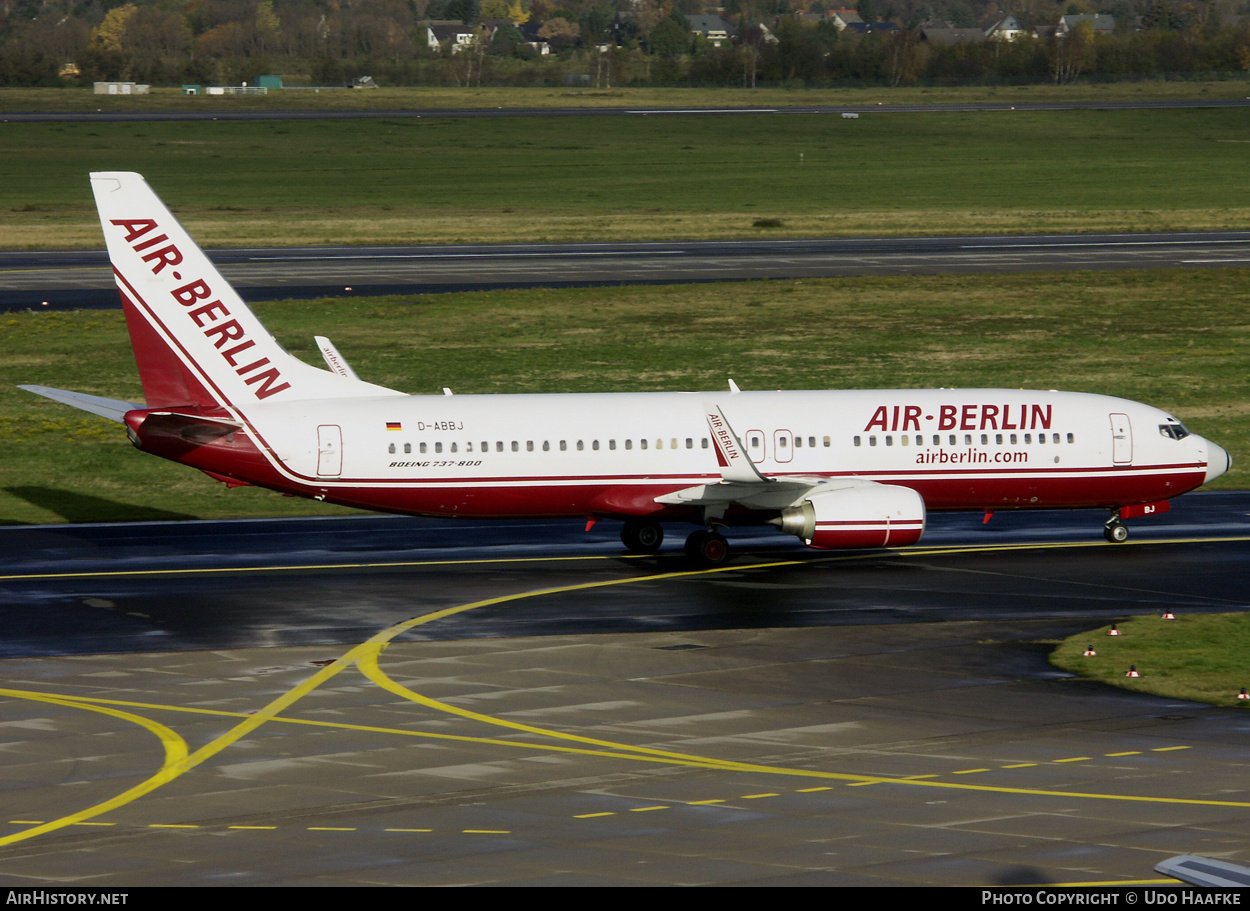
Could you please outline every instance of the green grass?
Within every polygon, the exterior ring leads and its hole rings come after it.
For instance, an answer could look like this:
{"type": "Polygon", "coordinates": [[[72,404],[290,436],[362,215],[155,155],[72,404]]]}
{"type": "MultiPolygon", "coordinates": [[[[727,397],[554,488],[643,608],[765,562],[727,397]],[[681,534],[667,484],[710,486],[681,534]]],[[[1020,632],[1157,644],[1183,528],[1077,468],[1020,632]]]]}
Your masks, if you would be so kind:
{"type": "MultiPolygon", "coordinates": [[[[550,392],[723,389],[731,376],[745,389],[1001,387],[1060,388],[1120,395],[1167,409],[1233,453],[1234,469],[1217,486],[1245,487],[1250,438],[1250,269],[842,279],[659,287],[524,291],[269,303],[255,309],[286,348],[310,363],[321,364],[312,336],[327,334],[364,379],[409,392],[435,394],[447,385],[459,393],[550,392]]],[[[0,429],[6,442],[0,498],[0,523],[149,519],[164,514],[200,517],[324,514],[326,506],[249,489],[227,490],[199,473],[132,450],[120,426],[14,389],[17,383],[34,383],[139,401],[141,394],[121,312],[27,313],[0,315],[0,429]]]]}
{"type": "Polygon", "coordinates": [[[1250,703],[1236,698],[1242,687],[1250,686],[1250,613],[1230,614],[1186,614],[1167,622],[1157,615],[1135,617],[1117,624],[1121,636],[1108,637],[1109,625],[1062,641],[1051,655],[1052,665],[1094,680],[1138,692],[1228,706],[1250,707],[1250,703]],[[1141,676],[1132,678],[1124,676],[1134,664],[1141,676]],[[1097,654],[1090,658],[1082,654],[1091,645],[1097,654]]]}
{"type": "Polygon", "coordinates": [[[805,89],[801,88],[657,88],[571,89],[554,87],[462,88],[440,87],[387,87],[367,91],[286,89],[261,96],[183,96],[179,87],[153,87],[149,95],[95,95],[91,88],[0,88],[0,112],[23,112],[249,111],[485,109],[628,107],[632,108],[743,107],[804,105],[885,105],[950,103],[1085,102],[1239,99],[1246,96],[1248,79],[1244,77],[1209,81],[1142,81],[1058,86],[1054,85],[805,89]]]}
{"type": "Polygon", "coordinates": [[[1119,110],[982,114],[932,113],[866,115],[853,122],[829,115],[771,115],[385,120],[241,123],[7,124],[0,150],[0,248],[99,247],[101,238],[85,174],[92,170],[138,170],[205,246],[313,243],[437,243],[487,241],[875,235],[1250,228],[1250,184],[1244,178],[1250,123],[1243,110],[1119,110]]]}

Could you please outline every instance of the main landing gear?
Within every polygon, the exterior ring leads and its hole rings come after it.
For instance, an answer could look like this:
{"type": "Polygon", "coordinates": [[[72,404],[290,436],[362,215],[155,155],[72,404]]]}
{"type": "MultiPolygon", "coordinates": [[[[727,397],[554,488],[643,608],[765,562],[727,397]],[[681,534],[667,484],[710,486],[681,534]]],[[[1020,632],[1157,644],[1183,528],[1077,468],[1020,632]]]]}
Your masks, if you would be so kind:
{"type": "MultiPolygon", "coordinates": [[[[685,553],[690,560],[702,566],[716,566],[725,562],[729,555],[729,546],[726,538],[718,532],[710,529],[698,529],[689,535],[685,544],[685,553]]],[[[643,518],[627,519],[621,531],[622,542],[629,551],[640,554],[656,554],[660,548],[664,537],[663,528],[657,521],[643,518]]]]}
{"type": "Polygon", "coordinates": [[[699,529],[689,535],[685,544],[685,552],[688,558],[703,566],[717,566],[725,562],[729,554],[728,540],[718,532],[706,529],[699,529]]]}
{"type": "Polygon", "coordinates": [[[634,553],[645,554],[654,554],[659,550],[664,538],[663,528],[659,523],[653,520],[642,518],[633,518],[625,521],[621,534],[621,539],[626,549],[634,553]]]}

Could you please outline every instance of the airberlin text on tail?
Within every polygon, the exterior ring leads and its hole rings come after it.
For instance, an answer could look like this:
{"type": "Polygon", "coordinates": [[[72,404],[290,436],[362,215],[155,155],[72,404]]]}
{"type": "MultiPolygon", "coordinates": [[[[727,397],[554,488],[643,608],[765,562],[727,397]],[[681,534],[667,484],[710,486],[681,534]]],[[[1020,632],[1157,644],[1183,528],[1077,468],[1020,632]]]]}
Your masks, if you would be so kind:
{"type": "MultiPolygon", "coordinates": [[[[187,316],[229,366],[252,390],[257,399],[262,400],[290,388],[290,383],[283,380],[279,369],[266,357],[247,356],[247,352],[256,346],[241,323],[233,317],[227,305],[218,297],[204,278],[196,278],[169,291],[173,299],[184,308],[187,316]]],[[[176,268],[184,262],[183,254],[153,219],[119,219],[109,219],[110,224],[125,231],[124,241],[138,254],[154,276],[163,277],[162,273],[168,268],[173,281],[181,281],[183,276],[176,268]]]]}

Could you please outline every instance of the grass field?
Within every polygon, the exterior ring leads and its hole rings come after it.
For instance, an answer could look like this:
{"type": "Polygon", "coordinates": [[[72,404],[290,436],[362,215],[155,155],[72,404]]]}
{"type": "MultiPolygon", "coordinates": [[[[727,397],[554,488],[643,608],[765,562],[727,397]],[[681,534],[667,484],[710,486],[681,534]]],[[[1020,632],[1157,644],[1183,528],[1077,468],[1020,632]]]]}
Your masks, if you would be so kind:
{"type": "Polygon", "coordinates": [[[0,112],[84,112],[207,111],[374,110],[591,108],[595,107],[642,108],[768,107],[850,105],[904,105],[946,103],[1101,102],[1243,99],[1250,94],[1250,77],[1243,75],[1216,80],[1148,81],[1007,86],[828,88],[666,88],[644,87],[585,89],[548,87],[466,88],[444,87],[384,87],[369,91],[285,89],[263,95],[185,96],[178,87],[153,87],[148,95],[96,95],[91,88],[0,88],[0,112]]]}
{"type": "Polygon", "coordinates": [[[355,121],[6,124],[0,150],[0,249],[98,247],[101,242],[86,177],[89,170],[140,170],[201,242],[208,246],[884,235],[1250,228],[1250,120],[1241,109],[1046,112],[867,114],[855,121],[829,115],[777,114],[633,117],[369,120],[355,121]]]}
{"type": "MultiPolygon", "coordinates": [[[[1218,485],[1245,487],[1250,438],[1250,270],[1226,270],[875,278],[572,290],[543,290],[264,304],[255,309],[286,348],[310,363],[319,364],[313,333],[328,334],[364,379],[412,393],[485,393],[724,389],[730,376],[744,388],[1004,387],[1059,388],[1121,395],[1161,406],[1231,451],[1235,468],[1218,485]]],[[[250,489],[227,490],[197,472],[136,452],[120,426],[19,391],[17,383],[37,383],[124,399],[142,400],[121,312],[27,312],[0,317],[0,431],[6,441],[0,523],[308,514],[324,514],[326,506],[250,489]]]]}
{"type": "Polygon", "coordinates": [[[1159,614],[1134,617],[1116,624],[1121,636],[1108,637],[1109,625],[1060,642],[1050,657],[1053,665],[1088,678],[1132,691],[1249,709],[1250,703],[1236,697],[1242,687],[1250,686],[1250,613],[1228,614],[1183,614],[1167,622],[1159,614]],[[1134,665],[1141,676],[1132,679],[1125,675],[1134,665]],[[1083,656],[1087,646],[1093,646],[1096,656],[1083,656]]]}

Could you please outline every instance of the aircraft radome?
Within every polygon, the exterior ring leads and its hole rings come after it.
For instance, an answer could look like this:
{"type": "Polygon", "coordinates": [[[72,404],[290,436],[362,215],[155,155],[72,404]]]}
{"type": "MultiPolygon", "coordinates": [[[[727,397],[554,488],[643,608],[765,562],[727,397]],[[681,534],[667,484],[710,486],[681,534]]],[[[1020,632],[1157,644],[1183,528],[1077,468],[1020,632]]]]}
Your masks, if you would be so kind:
{"type": "Polygon", "coordinates": [[[693,523],[685,551],[700,563],[719,564],[728,554],[721,526],[771,524],[816,548],[902,547],[920,541],[928,510],[1099,508],[1109,511],[1104,533],[1111,542],[1126,539],[1125,519],[1168,510],[1168,500],[1224,474],[1231,462],[1223,448],[1189,431],[1174,417],[1149,405],[1095,394],[998,389],[741,392],[731,380],[727,392],[530,395],[409,395],[360,380],[328,340],[318,339],[329,370],[312,367],[289,355],[267,331],[137,173],[92,173],[91,180],[147,403],[133,403],[38,386],[21,387],[124,424],[136,448],[194,467],[229,485],[251,485],[353,507],[403,514],[466,517],[582,517],[624,520],[623,542],[631,552],[656,552],[666,522],[693,523]]]}

